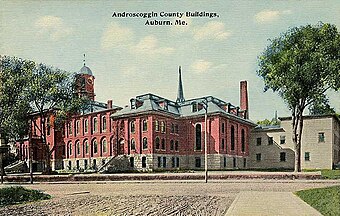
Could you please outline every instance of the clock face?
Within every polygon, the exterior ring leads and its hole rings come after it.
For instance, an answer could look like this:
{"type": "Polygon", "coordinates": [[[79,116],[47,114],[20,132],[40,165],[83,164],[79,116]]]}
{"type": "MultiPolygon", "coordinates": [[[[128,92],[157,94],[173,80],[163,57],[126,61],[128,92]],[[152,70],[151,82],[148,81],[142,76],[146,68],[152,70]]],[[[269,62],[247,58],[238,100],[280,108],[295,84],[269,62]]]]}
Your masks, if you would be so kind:
{"type": "Polygon", "coordinates": [[[87,79],[87,83],[90,85],[94,84],[93,83],[92,77],[91,77],[87,79]]]}

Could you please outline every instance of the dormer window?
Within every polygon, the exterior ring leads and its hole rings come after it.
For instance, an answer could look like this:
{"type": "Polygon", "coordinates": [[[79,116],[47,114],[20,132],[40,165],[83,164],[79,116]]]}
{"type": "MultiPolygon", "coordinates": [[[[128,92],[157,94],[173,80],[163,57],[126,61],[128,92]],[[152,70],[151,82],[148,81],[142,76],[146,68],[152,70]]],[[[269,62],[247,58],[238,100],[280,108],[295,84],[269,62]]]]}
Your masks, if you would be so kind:
{"type": "Polygon", "coordinates": [[[193,102],[192,105],[192,112],[197,112],[198,111],[198,107],[196,102],[193,102]]]}
{"type": "Polygon", "coordinates": [[[160,107],[165,110],[168,110],[168,106],[167,101],[161,101],[159,104],[160,107]]]}

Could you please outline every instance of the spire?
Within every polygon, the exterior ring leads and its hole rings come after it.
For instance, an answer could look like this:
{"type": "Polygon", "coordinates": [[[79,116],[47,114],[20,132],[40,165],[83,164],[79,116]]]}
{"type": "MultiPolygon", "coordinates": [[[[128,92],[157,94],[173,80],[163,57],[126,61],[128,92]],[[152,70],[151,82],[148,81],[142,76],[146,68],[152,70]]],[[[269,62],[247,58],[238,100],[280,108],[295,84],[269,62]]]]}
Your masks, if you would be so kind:
{"type": "Polygon", "coordinates": [[[84,57],[83,62],[84,67],[85,65],[85,53],[83,55],[84,57]]]}
{"type": "Polygon", "coordinates": [[[178,89],[178,93],[176,101],[177,103],[181,103],[185,101],[184,96],[182,83],[181,72],[181,66],[179,66],[179,82],[178,89]]]}

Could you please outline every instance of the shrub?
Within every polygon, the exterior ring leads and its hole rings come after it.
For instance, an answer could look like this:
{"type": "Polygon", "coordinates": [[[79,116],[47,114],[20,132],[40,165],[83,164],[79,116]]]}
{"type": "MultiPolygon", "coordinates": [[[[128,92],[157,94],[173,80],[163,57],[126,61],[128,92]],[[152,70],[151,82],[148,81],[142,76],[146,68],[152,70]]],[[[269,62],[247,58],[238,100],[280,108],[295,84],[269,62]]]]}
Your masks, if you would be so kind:
{"type": "Polygon", "coordinates": [[[9,187],[1,188],[0,191],[0,207],[3,207],[7,205],[12,205],[27,202],[50,199],[51,197],[50,195],[42,193],[41,191],[28,189],[21,186],[17,186],[13,187],[9,187]]]}

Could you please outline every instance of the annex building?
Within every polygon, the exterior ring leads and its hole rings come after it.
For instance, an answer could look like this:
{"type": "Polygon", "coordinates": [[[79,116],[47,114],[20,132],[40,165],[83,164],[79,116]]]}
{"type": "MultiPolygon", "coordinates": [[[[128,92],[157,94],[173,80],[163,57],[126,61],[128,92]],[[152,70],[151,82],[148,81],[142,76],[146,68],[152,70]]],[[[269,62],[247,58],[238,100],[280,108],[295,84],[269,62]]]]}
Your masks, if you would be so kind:
{"type": "MultiPolygon", "coordinates": [[[[303,117],[303,125],[301,151],[301,169],[332,169],[334,165],[340,163],[340,122],[338,117],[335,115],[328,115],[306,116],[303,117]]],[[[260,169],[277,168],[294,169],[294,147],[292,141],[292,136],[291,117],[283,117],[285,118],[280,118],[281,122],[280,126],[257,127],[252,131],[249,149],[250,159],[249,167],[260,169]]]]}
{"type": "MultiPolygon", "coordinates": [[[[107,170],[135,170],[182,169],[204,169],[204,157],[205,129],[206,127],[208,164],[208,169],[233,169],[249,167],[249,144],[251,140],[250,132],[257,125],[248,119],[249,114],[247,85],[246,81],[240,81],[240,107],[211,96],[192,99],[185,99],[184,95],[180,67],[179,72],[178,94],[176,102],[153,94],[140,95],[129,100],[129,105],[122,108],[113,104],[111,99],[104,103],[95,101],[95,95],[94,88],[95,78],[91,69],[84,64],[77,74],[77,94],[88,97],[92,101],[90,108],[78,115],[74,116],[59,130],[53,126],[53,115],[47,120],[47,140],[52,159],[52,169],[57,170],[96,170],[100,171],[107,170]],[[207,123],[205,126],[205,114],[207,114],[207,123]]],[[[46,164],[45,158],[46,150],[39,141],[35,124],[32,128],[31,138],[18,145],[20,158],[27,161],[29,156],[28,151],[30,146],[32,147],[34,170],[41,170],[46,164]]],[[[37,116],[34,121],[40,121],[37,116]]]]}

